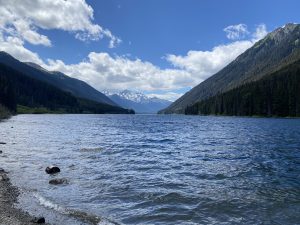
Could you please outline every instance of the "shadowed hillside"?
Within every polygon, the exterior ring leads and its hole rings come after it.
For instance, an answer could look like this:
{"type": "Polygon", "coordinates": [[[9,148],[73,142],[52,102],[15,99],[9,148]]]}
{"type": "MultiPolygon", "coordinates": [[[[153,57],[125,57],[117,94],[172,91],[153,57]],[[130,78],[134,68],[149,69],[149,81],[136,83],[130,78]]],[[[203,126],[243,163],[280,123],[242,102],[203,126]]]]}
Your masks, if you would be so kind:
{"type": "Polygon", "coordinates": [[[32,63],[25,63],[21,62],[14,58],[10,55],[4,52],[0,52],[0,63],[4,64],[25,75],[32,78],[45,82],[62,90],[68,92],[77,97],[87,99],[101,103],[108,104],[116,106],[116,104],[106,96],[102,93],[98,91],[86,83],[80,80],[69,77],[62,73],[58,72],[54,72],[48,71],[36,64],[32,63]]]}
{"type": "Polygon", "coordinates": [[[76,97],[69,93],[61,90],[48,83],[32,78],[9,67],[2,64],[0,64],[0,104],[13,113],[100,113],[133,113],[133,111],[110,105],[76,97]]]}

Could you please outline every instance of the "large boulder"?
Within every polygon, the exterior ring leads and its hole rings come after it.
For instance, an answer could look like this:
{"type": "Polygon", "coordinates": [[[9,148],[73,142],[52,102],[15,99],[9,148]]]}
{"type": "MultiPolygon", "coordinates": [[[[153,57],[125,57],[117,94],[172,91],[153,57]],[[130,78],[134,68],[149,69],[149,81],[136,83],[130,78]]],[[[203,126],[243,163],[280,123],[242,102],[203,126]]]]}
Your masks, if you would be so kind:
{"type": "Polygon", "coordinates": [[[48,167],[47,167],[45,171],[46,171],[47,174],[54,174],[60,172],[60,168],[56,166],[50,166],[48,167]]]}
{"type": "Polygon", "coordinates": [[[68,184],[69,183],[67,179],[65,178],[56,178],[58,179],[53,179],[49,181],[49,184],[56,185],[64,184],[68,184]]]}

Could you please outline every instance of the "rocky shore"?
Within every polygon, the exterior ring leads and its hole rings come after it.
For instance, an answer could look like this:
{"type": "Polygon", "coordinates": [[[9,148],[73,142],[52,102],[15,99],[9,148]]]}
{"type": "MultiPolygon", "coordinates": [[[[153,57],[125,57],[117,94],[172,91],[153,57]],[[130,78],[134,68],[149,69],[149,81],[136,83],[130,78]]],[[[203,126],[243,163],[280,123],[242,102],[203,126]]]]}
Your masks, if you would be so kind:
{"type": "MultiPolygon", "coordinates": [[[[15,208],[14,206],[17,201],[17,196],[18,198],[19,193],[18,189],[11,184],[9,179],[8,174],[4,169],[0,168],[0,221],[0,225],[31,225],[38,224],[34,221],[37,219],[33,217],[19,209],[15,208]]],[[[9,114],[3,112],[2,108],[3,109],[0,104],[0,121],[9,117],[9,114]]],[[[0,157],[2,153],[3,154],[2,150],[0,150],[0,157]]],[[[7,143],[1,142],[0,144],[5,144],[7,143]]]]}
{"type": "Polygon", "coordinates": [[[35,218],[26,213],[21,210],[14,207],[14,205],[17,201],[17,199],[19,192],[17,188],[13,186],[12,185],[9,180],[8,175],[4,170],[0,168],[0,221],[0,225],[34,225],[38,224],[37,218],[35,218]]]}

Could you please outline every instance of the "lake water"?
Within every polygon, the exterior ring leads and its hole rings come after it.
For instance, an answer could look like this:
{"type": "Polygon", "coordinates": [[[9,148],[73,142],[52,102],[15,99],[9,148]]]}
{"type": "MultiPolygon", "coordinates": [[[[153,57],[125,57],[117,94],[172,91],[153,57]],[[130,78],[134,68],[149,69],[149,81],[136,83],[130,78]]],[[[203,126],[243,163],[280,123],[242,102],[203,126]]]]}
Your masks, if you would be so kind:
{"type": "Polygon", "coordinates": [[[32,214],[45,216],[47,221],[57,224],[182,224],[300,224],[300,119],[278,119],[155,115],[20,115],[0,124],[0,140],[8,144],[0,146],[4,153],[0,155],[0,166],[9,171],[13,183],[20,188],[21,194],[18,206],[24,208],[32,214]],[[56,176],[45,174],[45,167],[53,164],[61,167],[61,172],[56,176]],[[56,186],[48,183],[52,178],[67,178],[70,184],[56,186]]]}

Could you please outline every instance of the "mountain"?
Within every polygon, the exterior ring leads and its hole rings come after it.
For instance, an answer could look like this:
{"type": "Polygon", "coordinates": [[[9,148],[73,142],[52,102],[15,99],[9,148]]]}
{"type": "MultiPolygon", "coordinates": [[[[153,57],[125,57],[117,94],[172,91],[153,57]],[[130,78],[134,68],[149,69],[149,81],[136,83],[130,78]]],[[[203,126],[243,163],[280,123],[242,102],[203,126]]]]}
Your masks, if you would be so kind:
{"type": "Polygon", "coordinates": [[[243,116],[292,117],[300,117],[300,60],[299,60],[279,70],[268,75],[257,81],[247,83],[243,85],[223,93],[214,96],[196,103],[190,106],[185,109],[185,114],[196,115],[196,114],[205,115],[215,114],[216,115],[243,116]]]}
{"type": "Polygon", "coordinates": [[[259,41],[252,47],[247,50],[228,65],[220,71],[195,87],[173,103],[169,107],[159,112],[164,114],[175,113],[185,113],[186,106],[191,106],[198,102],[205,100],[218,94],[223,93],[248,83],[257,81],[287,66],[296,62],[300,59],[300,24],[288,24],[269,33],[264,39],[259,41]]]}
{"type": "Polygon", "coordinates": [[[112,105],[116,106],[117,105],[106,96],[92,87],[86,83],[80,80],[66,76],[65,74],[58,72],[47,71],[47,70],[36,64],[32,63],[25,63],[21,62],[14,58],[10,55],[5,52],[0,52],[0,63],[9,67],[13,68],[17,71],[32,78],[37,79],[41,81],[46,82],[64,91],[68,92],[77,97],[95,101],[99,103],[103,103],[112,105]]]}
{"type": "Polygon", "coordinates": [[[115,102],[123,108],[132,109],[137,113],[156,113],[160,110],[170,105],[172,103],[169,101],[165,100],[154,97],[149,97],[143,94],[143,93],[127,90],[117,92],[111,91],[103,91],[111,100],[115,102]]]}
{"type": "Polygon", "coordinates": [[[50,84],[31,77],[16,70],[0,63],[0,108],[3,112],[3,108],[15,113],[100,113],[134,113],[134,112],[120,107],[93,101],[73,96],[70,92],[64,91],[50,84]]]}

